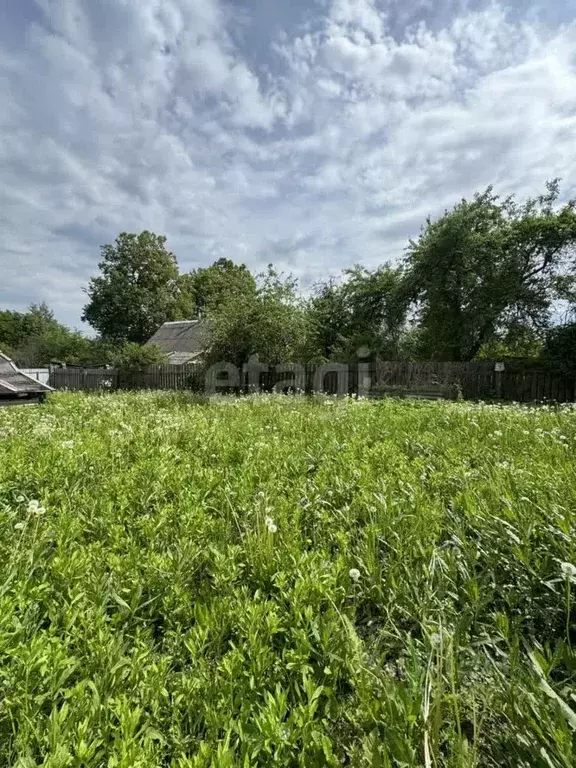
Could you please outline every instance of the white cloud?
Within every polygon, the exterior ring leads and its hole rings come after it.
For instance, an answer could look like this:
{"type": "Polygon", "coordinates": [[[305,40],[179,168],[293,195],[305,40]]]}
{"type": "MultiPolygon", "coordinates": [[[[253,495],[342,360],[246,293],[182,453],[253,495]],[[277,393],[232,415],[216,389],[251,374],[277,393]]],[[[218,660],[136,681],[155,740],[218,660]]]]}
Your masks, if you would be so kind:
{"type": "Polygon", "coordinates": [[[0,196],[0,304],[19,307],[44,298],[69,322],[77,322],[83,301],[81,290],[99,262],[99,245],[112,241],[120,231],[148,228],[165,232],[184,269],[207,263],[222,255],[243,260],[258,270],[271,260],[311,282],[359,261],[371,266],[400,256],[408,237],[417,235],[424,218],[493,182],[504,192],[516,191],[522,196],[540,191],[547,177],[564,176],[567,195],[574,187],[576,123],[576,26],[545,27],[535,21],[529,7],[524,16],[512,16],[495,3],[471,12],[465,4],[443,3],[434,24],[422,22],[400,28],[390,20],[400,7],[374,0],[333,0],[324,4],[322,16],[311,12],[305,30],[286,30],[280,39],[269,38],[267,60],[255,64],[250,50],[235,36],[238,20],[233,8],[217,0],[39,0],[42,17],[26,20],[26,47],[17,49],[7,38],[0,59],[0,167],[4,184],[0,196]]]}

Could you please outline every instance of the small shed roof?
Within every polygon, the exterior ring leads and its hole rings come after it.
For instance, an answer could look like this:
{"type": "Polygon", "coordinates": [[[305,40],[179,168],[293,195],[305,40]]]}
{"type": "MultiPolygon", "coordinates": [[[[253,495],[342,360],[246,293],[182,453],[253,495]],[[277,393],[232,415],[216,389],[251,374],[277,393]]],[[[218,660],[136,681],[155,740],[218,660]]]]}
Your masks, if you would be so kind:
{"type": "Polygon", "coordinates": [[[42,383],[20,371],[12,361],[7,356],[0,352],[0,395],[14,395],[42,393],[51,391],[51,387],[42,383]]]}
{"type": "Polygon", "coordinates": [[[198,358],[205,352],[211,341],[211,333],[209,325],[205,320],[192,320],[168,322],[164,323],[146,344],[146,346],[155,345],[162,349],[168,356],[170,363],[179,365],[191,362],[198,358]]]}

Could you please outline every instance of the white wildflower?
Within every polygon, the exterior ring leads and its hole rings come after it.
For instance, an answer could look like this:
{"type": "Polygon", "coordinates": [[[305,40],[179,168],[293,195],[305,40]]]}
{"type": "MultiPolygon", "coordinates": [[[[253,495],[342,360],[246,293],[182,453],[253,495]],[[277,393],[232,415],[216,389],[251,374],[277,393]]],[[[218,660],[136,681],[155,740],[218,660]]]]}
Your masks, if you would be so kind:
{"type": "Polygon", "coordinates": [[[30,500],[28,507],[28,514],[40,516],[45,514],[46,512],[45,508],[41,506],[37,500],[30,500]]]}
{"type": "Polygon", "coordinates": [[[20,495],[17,497],[16,498],[16,503],[18,503],[20,504],[24,502],[25,501],[24,496],[20,495]]]}
{"type": "Polygon", "coordinates": [[[272,534],[276,533],[278,529],[277,530],[277,526],[273,523],[272,522],[269,526],[268,524],[268,531],[272,534]]]}
{"type": "Polygon", "coordinates": [[[561,563],[561,572],[566,579],[576,579],[576,566],[571,563],[565,562],[561,563]]]}
{"type": "Polygon", "coordinates": [[[19,522],[15,524],[15,529],[18,530],[23,530],[25,527],[25,523],[23,522],[19,522]]]}
{"type": "Polygon", "coordinates": [[[358,582],[360,578],[361,575],[359,570],[355,568],[351,568],[349,571],[349,576],[354,582],[358,582]]]}

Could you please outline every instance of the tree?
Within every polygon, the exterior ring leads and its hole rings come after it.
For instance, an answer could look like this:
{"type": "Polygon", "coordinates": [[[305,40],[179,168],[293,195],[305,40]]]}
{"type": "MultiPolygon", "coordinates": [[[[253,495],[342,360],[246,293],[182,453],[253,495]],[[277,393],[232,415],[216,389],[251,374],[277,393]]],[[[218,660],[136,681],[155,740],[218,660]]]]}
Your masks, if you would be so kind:
{"type": "Polygon", "coordinates": [[[548,332],[541,356],[543,361],[556,367],[561,371],[572,374],[576,373],[576,323],[568,323],[564,325],[555,327],[548,332]]]}
{"type": "Polygon", "coordinates": [[[403,293],[403,270],[384,265],[372,271],[358,265],[344,272],[346,280],[339,286],[332,280],[318,287],[316,295],[309,302],[308,309],[312,342],[322,359],[348,361],[354,359],[361,348],[367,349],[372,357],[394,359],[398,356],[406,318],[407,303],[403,293]]]}
{"type": "Polygon", "coordinates": [[[87,292],[89,301],[85,307],[82,319],[98,330],[104,340],[120,343],[128,341],[139,343],[146,342],[165,321],[182,319],[182,298],[180,294],[179,274],[176,256],[165,248],[166,237],[145,231],[138,235],[123,233],[116,239],[115,244],[102,246],[102,259],[99,265],[100,275],[91,279],[87,292]]]}
{"type": "Polygon", "coordinates": [[[482,194],[476,194],[471,202],[464,200],[434,223],[429,219],[418,240],[410,242],[406,260],[405,290],[417,309],[419,325],[419,355],[427,359],[472,361],[486,343],[529,328],[542,335],[549,322],[551,305],[555,295],[558,273],[564,268],[576,242],[576,214],[573,200],[557,209],[559,181],[548,182],[546,193],[519,206],[512,196],[502,201],[489,189],[482,194]]]}
{"type": "Polygon", "coordinates": [[[208,315],[213,334],[210,353],[210,362],[229,362],[241,367],[253,355],[258,355],[263,363],[274,364],[285,362],[301,362],[306,346],[306,317],[302,303],[296,292],[296,281],[277,273],[270,264],[267,272],[259,276],[255,292],[239,293],[234,292],[208,315]]]}
{"type": "Polygon", "coordinates": [[[238,265],[226,258],[221,258],[208,267],[200,268],[181,276],[180,281],[181,293],[192,307],[192,314],[197,315],[217,310],[219,306],[231,299],[247,296],[254,297],[257,289],[257,284],[255,278],[244,264],[238,265]]]}
{"type": "Polygon", "coordinates": [[[308,303],[307,308],[307,314],[309,337],[310,357],[323,361],[333,360],[340,354],[343,347],[347,342],[347,334],[349,330],[349,314],[345,305],[342,287],[332,278],[325,283],[318,284],[315,288],[315,293],[308,303]]]}
{"type": "Polygon", "coordinates": [[[347,279],[343,287],[343,298],[349,317],[347,342],[342,351],[347,360],[354,358],[359,348],[369,349],[372,357],[391,360],[398,357],[401,340],[406,318],[407,306],[403,291],[403,274],[401,269],[386,264],[372,271],[359,266],[345,271],[347,279]]]}
{"type": "Polygon", "coordinates": [[[44,302],[39,305],[31,304],[27,312],[23,313],[9,310],[0,311],[0,343],[15,349],[22,347],[30,338],[40,337],[50,330],[56,330],[64,328],[56,320],[53,313],[44,302]]]}
{"type": "Polygon", "coordinates": [[[53,313],[46,304],[30,305],[28,312],[22,313],[8,310],[0,312],[0,349],[22,367],[44,367],[54,362],[83,365],[100,365],[112,360],[112,350],[109,345],[98,339],[89,339],[78,331],[70,329],[56,320],[53,313]]]}

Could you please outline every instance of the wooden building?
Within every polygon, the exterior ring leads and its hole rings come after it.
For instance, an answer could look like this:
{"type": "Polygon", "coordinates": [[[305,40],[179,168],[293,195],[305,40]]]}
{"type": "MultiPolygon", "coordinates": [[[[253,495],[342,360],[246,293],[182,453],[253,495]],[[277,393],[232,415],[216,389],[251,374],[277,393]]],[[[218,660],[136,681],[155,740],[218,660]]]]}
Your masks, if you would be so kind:
{"type": "Polygon", "coordinates": [[[20,371],[14,363],[7,356],[0,352],[0,406],[43,402],[48,392],[52,391],[51,387],[20,371]]]}
{"type": "Polygon", "coordinates": [[[193,364],[201,362],[210,344],[211,338],[210,326],[206,320],[197,319],[193,320],[168,322],[163,324],[145,346],[156,345],[167,355],[167,362],[172,365],[182,365],[193,364]]]}

